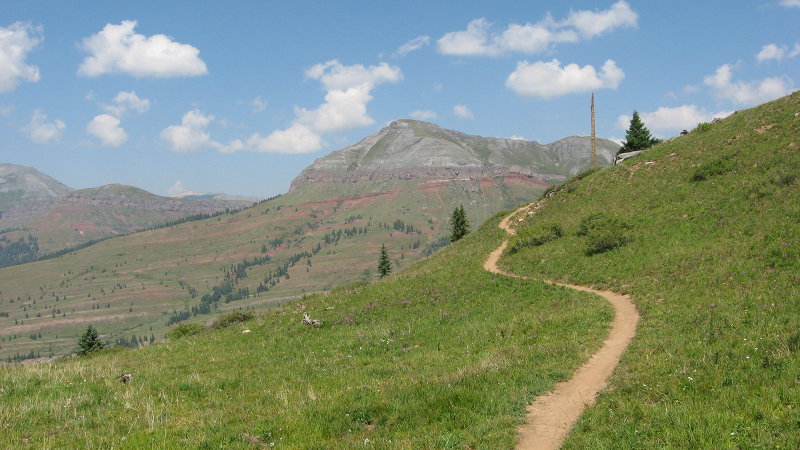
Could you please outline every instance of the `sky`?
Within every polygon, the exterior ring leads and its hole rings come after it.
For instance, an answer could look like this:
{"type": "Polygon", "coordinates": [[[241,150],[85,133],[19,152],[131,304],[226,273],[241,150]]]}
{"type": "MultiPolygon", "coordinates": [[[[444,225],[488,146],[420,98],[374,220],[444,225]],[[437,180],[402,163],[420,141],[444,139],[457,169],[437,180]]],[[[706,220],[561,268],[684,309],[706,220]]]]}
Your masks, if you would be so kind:
{"type": "Polygon", "coordinates": [[[657,137],[670,137],[704,122],[787,95],[800,85],[800,0],[704,1],[533,1],[507,0],[450,2],[427,0],[302,1],[230,0],[223,2],[171,1],[60,1],[4,0],[0,5],[0,161],[33,167],[76,189],[119,183],[137,186],[160,195],[220,192],[264,198],[286,192],[292,179],[315,159],[356,142],[399,118],[415,118],[470,134],[550,142],[569,136],[590,134],[589,97],[596,93],[597,136],[622,140],[634,109],[657,137]]]}

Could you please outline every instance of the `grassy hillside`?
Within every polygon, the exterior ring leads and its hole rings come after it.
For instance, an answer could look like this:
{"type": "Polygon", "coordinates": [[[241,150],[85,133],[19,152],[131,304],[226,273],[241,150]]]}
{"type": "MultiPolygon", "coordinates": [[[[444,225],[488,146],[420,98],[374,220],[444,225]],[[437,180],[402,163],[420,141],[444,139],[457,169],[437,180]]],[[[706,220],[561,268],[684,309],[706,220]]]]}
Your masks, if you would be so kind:
{"type": "Polygon", "coordinates": [[[420,182],[416,180],[399,180],[389,184],[326,183],[304,186],[282,196],[240,212],[109,240],[59,258],[0,269],[0,363],[21,358],[68,354],[75,346],[76,337],[92,323],[110,343],[160,339],[176,320],[209,321],[218,313],[238,309],[266,310],[290,298],[352,282],[375,278],[379,245],[387,245],[395,271],[446,245],[447,219],[453,208],[463,202],[472,223],[480,223],[497,211],[539,194],[546,186],[530,179],[509,177],[469,181],[420,182]],[[206,303],[202,297],[213,294],[216,289],[221,295],[206,303]]]}
{"type": "Polygon", "coordinates": [[[8,446],[135,448],[185,447],[189,448],[277,446],[287,448],[362,448],[366,442],[381,448],[508,448],[513,446],[526,403],[567,376],[600,345],[613,312],[601,298],[557,287],[491,275],[481,268],[486,256],[505,236],[497,227],[498,215],[479,230],[428,259],[373,284],[334,290],[328,295],[314,295],[256,319],[227,328],[137,350],[110,351],[86,358],[0,369],[0,429],[8,446]],[[319,328],[300,323],[303,312],[324,322],[319,328]],[[125,385],[116,379],[123,373],[131,373],[134,381],[125,385]]]}
{"type": "Polygon", "coordinates": [[[734,115],[718,123],[703,125],[687,135],[664,143],[623,164],[566,184],[518,227],[523,236],[543,235],[541,224],[560,225],[564,235],[538,246],[520,244],[520,251],[504,258],[505,267],[515,272],[605,288],[632,294],[642,315],[638,330],[606,393],[583,416],[566,444],[566,448],[800,448],[800,224],[800,92],[789,97],[734,115]],[[593,244],[610,250],[587,255],[593,244]],[[583,223],[589,233],[577,235],[583,223]]]}

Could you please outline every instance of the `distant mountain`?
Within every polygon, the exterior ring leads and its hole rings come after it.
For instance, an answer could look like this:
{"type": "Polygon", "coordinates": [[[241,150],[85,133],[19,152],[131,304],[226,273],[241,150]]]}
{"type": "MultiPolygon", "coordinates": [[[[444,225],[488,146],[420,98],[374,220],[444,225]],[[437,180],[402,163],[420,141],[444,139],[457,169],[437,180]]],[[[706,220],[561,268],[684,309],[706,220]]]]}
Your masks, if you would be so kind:
{"type": "MultiPolygon", "coordinates": [[[[330,182],[388,181],[399,179],[478,179],[516,174],[546,182],[559,181],[588,167],[591,162],[590,137],[570,137],[545,145],[530,141],[476,136],[442,128],[434,124],[415,120],[403,119],[394,122],[357,143],[318,159],[295,178],[291,185],[291,190],[307,184],[330,182]]],[[[619,145],[610,140],[597,139],[598,160],[601,165],[610,166],[619,145]]]]}
{"type": "Polygon", "coordinates": [[[0,164],[0,203],[3,207],[0,213],[0,266],[27,262],[51,253],[117,235],[122,235],[190,218],[216,214],[228,210],[237,210],[251,205],[255,201],[210,199],[183,199],[159,196],[136,187],[114,184],[93,188],[74,190],[33,168],[8,164],[0,164]]]}
{"type": "Polygon", "coordinates": [[[180,195],[182,194],[175,195],[175,197],[190,200],[217,200],[240,201],[250,202],[253,203],[258,201],[262,199],[256,197],[232,195],[223,193],[211,193],[207,194],[189,193],[190,194],[180,195]]]}
{"type": "Polygon", "coordinates": [[[73,190],[51,177],[31,167],[4,163],[0,163],[0,214],[8,209],[21,208],[37,209],[43,204],[47,204],[56,201],[73,190]]]}
{"type": "MultiPolygon", "coordinates": [[[[2,325],[13,320],[0,318],[0,337],[26,333],[34,327],[44,336],[36,343],[61,354],[74,348],[74,340],[63,337],[85,330],[87,320],[98,323],[112,340],[154,333],[159,337],[173,324],[186,320],[209,320],[217,313],[243,308],[263,308],[292,297],[357,281],[375,279],[378,250],[386,245],[395,271],[401,269],[449,244],[449,217],[454,208],[462,204],[473,229],[495,213],[535,199],[554,182],[590,166],[590,138],[570,137],[548,145],[518,140],[471,136],[424,122],[401,120],[349,147],[320,158],[296,177],[290,192],[238,212],[114,239],[53,259],[1,270],[0,280],[25,280],[0,284],[3,298],[45,298],[62,312],[30,319],[3,332],[2,325]]],[[[77,229],[85,238],[101,231],[123,233],[131,223],[142,223],[149,217],[143,212],[164,204],[173,210],[193,200],[158,197],[135,188],[113,185],[70,193],[51,214],[41,223],[49,225],[67,223],[72,237],[77,229]],[[105,230],[96,224],[104,216],[105,230]]],[[[600,139],[600,163],[607,165],[619,145],[600,139]]],[[[18,347],[4,344],[0,358],[16,354],[18,347]]]]}

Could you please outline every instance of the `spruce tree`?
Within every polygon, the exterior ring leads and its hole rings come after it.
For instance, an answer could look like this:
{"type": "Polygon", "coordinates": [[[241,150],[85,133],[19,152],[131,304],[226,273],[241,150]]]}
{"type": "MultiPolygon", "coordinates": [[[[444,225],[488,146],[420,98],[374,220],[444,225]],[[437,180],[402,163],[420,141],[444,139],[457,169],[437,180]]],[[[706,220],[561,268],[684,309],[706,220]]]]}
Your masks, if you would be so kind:
{"type": "Polygon", "coordinates": [[[626,141],[623,146],[619,151],[619,153],[623,153],[641,150],[643,150],[650,147],[661,141],[652,136],[641,119],[638,112],[634,110],[629,128],[626,132],[626,141]]]}
{"type": "Polygon", "coordinates": [[[100,340],[98,331],[93,326],[89,325],[83,334],[79,337],[77,354],[82,356],[94,351],[99,350],[105,347],[104,343],[100,340]]]}
{"type": "Polygon", "coordinates": [[[451,234],[450,239],[452,243],[460,239],[469,233],[469,223],[463,205],[463,204],[453,210],[450,218],[451,234]]]}
{"type": "Polygon", "coordinates": [[[384,244],[382,244],[379,257],[378,268],[378,272],[381,279],[391,273],[391,262],[388,255],[388,252],[384,244]]]}

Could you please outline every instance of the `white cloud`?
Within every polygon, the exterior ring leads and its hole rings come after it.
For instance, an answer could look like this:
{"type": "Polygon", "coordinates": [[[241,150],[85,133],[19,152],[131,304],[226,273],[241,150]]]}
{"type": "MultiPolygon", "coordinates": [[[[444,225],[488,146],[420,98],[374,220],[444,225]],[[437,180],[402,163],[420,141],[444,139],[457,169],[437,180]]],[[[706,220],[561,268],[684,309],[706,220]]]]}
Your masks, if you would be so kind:
{"type": "Polygon", "coordinates": [[[528,140],[524,137],[517,135],[513,135],[508,138],[508,139],[515,140],[519,140],[526,141],[528,140]]]}
{"type": "Polygon", "coordinates": [[[41,42],[41,28],[19,22],[15,22],[8,27],[0,27],[0,92],[6,92],[14,90],[21,81],[37,82],[40,78],[38,67],[26,64],[27,54],[41,42]]]}
{"type": "Polygon", "coordinates": [[[33,111],[31,120],[28,125],[23,128],[23,131],[28,134],[31,141],[37,144],[48,144],[59,140],[61,137],[66,127],[65,123],[58,119],[48,122],[47,117],[39,108],[33,111]]]}
{"type": "Polygon", "coordinates": [[[247,150],[259,152],[278,153],[291,154],[312,152],[318,150],[322,147],[322,140],[320,135],[305,125],[299,123],[295,123],[285,130],[276,130],[264,137],[257,133],[250,136],[246,142],[234,141],[219,150],[227,153],[240,150],[247,150]]]}
{"type": "Polygon", "coordinates": [[[257,113],[261,112],[265,110],[268,104],[268,102],[264,100],[259,96],[257,96],[252,102],[252,111],[253,113],[257,113]]]}
{"type": "Polygon", "coordinates": [[[314,65],[306,71],[306,77],[319,80],[327,90],[324,103],[315,109],[296,108],[295,112],[299,123],[303,124],[318,132],[335,132],[357,127],[370,125],[375,122],[366,114],[366,105],[373,98],[370,93],[375,86],[384,83],[395,83],[403,79],[402,71],[398,68],[384,63],[374,66],[366,67],[360,64],[345,66],[334,59],[323,64],[314,65]]]}
{"type": "MultiPolygon", "coordinates": [[[[723,118],[733,113],[730,111],[721,111],[713,113],[707,111],[699,108],[695,105],[683,105],[676,107],[659,107],[655,112],[641,112],[640,117],[647,127],[654,130],[671,130],[692,129],[699,123],[712,121],[715,118],[723,118]]],[[[628,129],[630,125],[631,115],[620,115],[618,118],[617,127],[624,130],[628,129]]]]}
{"type": "Polygon", "coordinates": [[[718,97],[723,98],[739,105],[752,106],[779,98],[792,92],[792,80],[785,76],[781,77],[772,77],[753,82],[732,81],[732,67],[729,63],[719,67],[715,73],[704,78],[704,83],[711,88],[718,97]]]}
{"type": "Polygon", "coordinates": [[[79,68],[79,74],[92,77],[112,73],[123,73],[137,77],[156,77],[161,78],[204,75],[208,73],[206,65],[199,57],[199,50],[193,46],[176,42],[166,35],[160,34],[149,36],[134,33],[137,21],[125,20],[118,25],[108,24],[98,33],[83,39],[82,48],[91,54],[83,60],[79,68]]]}
{"type": "Polygon", "coordinates": [[[412,118],[420,120],[434,120],[438,118],[438,115],[434,111],[426,110],[415,110],[409,114],[412,118]]]}
{"type": "Polygon", "coordinates": [[[780,5],[786,7],[795,7],[800,8],[800,0],[781,0],[780,5]]]}
{"type": "Polygon", "coordinates": [[[172,197],[182,198],[189,195],[202,195],[196,192],[195,192],[190,189],[185,187],[180,180],[176,180],[174,184],[166,190],[167,194],[172,197]]]}
{"type": "Polygon", "coordinates": [[[793,58],[800,54],[800,43],[796,43],[792,51],[789,50],[788,46],[784,45],[779,46],[773,43],[763,46],[759,53],[756,56],[757,61],[760,63],[771,60],[781,61],[785,58],[793,58]]]}
{"type": "Polygon", "coordinates": [[[200,110],[194,109],[184,114],[180,125],[171,125],[161,131],[161,138],[168,142],[171,149],[178,153],[190,153],[205,147],[219,145],[211,139],[210,135],[206,132],[206,128],[214,119],[214,115],[205,115],[200,110]]]}
{"type": "Polygon", "coordinates": [[[616,89],[625,76],[624,72],[618,68],[613,60],[606,60],[599,74],[591,64],[581,67],[576,64],[570,64],[563,67],[556,58],[549,62],[541,62],[529,63],[525,61],[519,62],[515,71],[510,74],[506,81],[506,86],[518,93],[546,99],[574,93],[588,92],[599,89],[616,89]]]}
{"type": "Polygon", "coordinates": [[[636,27],[638,20],[638,14],[632,10],[626,1],[618,1],[610,9],[595,12],[587,10],[571,11],[566,19],[558,22],[548,15],[538,23],[510,24],[501,32],[492,32],[490,23],[484,18],[475,19],[469,22],[466,29],[445,34],[437,42],[439,51],[443,54],[465,56],[496,56],[510,52],[519,52],[533,54],[545,51],[555,44],[567,42],[578,42],[581,38],[590,39],[620,27],[636,27]]]}
{"type": "Polygon", "coordinates": [[[474,115],[470,109],[465,105],[459,104],[454,106],[453,113],[458,117],[464,119],[474,119],[474,115]]]}
{"type": "Polygon", "coordinates": [[[139,113],[143,113],[149,110],[150,106],[150,100],[138,97],[135,91],[128,92],[120,91],[112,101],[113,105],[104,105],[103,109],[110,114],[118,118],[122,117],[127,112],[131,110],[139,113]]]}
{"type": "Polygon", "coordinates": [[[102,145],[106,147],[118,147],[127,141],[127,134],[120,126],[120,121],[118,118],[108,114],[101,114],[94,117],[89,123],[86,128],[87,132],[100,139],[102,145]]]}
{"type": "Polygon", "coordinates": [[[603,34],[618,27],[633,27],[637,26],[638,17],[637,13],[632,10],[626,1],[617,1],[610,9],[598,12],[594,12],[585,10],[577,11],[571,11],[567,19],[563,22],[562,26],[573,26],[585,37],[589,38],[603,34]]]}
{"type": "Polygon", "coordinates": [[[429,36],[419,36],[403,44],[395,53],[396,56],[404,56],[425,46],[429,44],[430,38],[429,36]]]}

